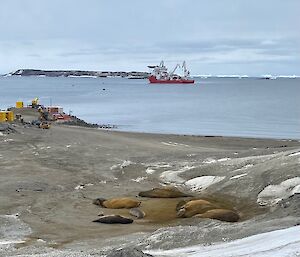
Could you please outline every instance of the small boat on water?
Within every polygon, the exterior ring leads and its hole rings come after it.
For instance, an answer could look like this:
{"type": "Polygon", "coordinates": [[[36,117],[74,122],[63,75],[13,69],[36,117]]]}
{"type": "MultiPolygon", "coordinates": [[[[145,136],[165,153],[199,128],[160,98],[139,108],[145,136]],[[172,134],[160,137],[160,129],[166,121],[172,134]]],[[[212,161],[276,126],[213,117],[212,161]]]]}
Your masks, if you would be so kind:
{"type": "Polygon", "coordinates": [[[151,74],[148,78],[150,83],[165,84],[193,84],[194,80],[189,78],[190,74],[189,70],[187,70],[185,60],[182,65],[177,64],[173,70],[174,71],[168,72],[168,68],[164,65],[164,61],[161,61],[160,65],[150,66],[147,67],[153,70],[151,74]],[[183,72],[183,76],[180,76],[174,73],[177,69],[178,68],[182,68],[183,72]]]}

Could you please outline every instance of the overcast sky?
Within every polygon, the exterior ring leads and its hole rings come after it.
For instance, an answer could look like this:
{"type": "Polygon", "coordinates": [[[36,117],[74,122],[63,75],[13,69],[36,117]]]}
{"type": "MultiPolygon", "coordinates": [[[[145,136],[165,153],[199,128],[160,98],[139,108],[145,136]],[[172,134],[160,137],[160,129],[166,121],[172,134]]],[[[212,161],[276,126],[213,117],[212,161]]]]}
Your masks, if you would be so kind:
{"type": "Polygon", "coordinates": [[[109,70],[147,70],[147,65],[159,63],[163,58],[170,67],[186,59],[192,74],[237,74],[260,75],[265,74],[300,75],[300,0],[294,0],[125,0],[0,0],[0,73],[6,73],[21,68],[54,69],[109,70]]]}

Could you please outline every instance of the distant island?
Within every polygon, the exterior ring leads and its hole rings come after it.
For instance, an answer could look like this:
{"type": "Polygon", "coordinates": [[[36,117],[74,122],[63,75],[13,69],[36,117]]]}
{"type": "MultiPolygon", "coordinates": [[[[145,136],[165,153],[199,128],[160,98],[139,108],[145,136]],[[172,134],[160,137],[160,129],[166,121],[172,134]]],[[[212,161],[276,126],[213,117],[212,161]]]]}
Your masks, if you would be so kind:
{"type": "MultiPolygon", "coordinates": [[[[119,77],[131,79],[147,79],[151,74],[150,72],[140,71],[128,71],[130,72],[122,71],[93,71],[71,70],[51,70],[29,69],[18,69],[18,70],[2,75],[0,73],[0,77],[2,76],[6,77],[13,76],[27,76],[50,77],[88,77],[92,78],[111,77],[119,77]]],[[[279,78],[282,79],[286,78],[287,79],[299,79],[300,77],[299,75],[270,75],[272,74],[253,76],[235,74],[237,75],[219,75],[203,74],[198,75],[191,75],[191,77],[196,78],[206,79],[213,78],[219,78],[226,79],[224,78],[235,79],[245,79],[249,78],[260,79],[271,79],[271,80],[279,78]]]]}
{"type": "Polygon", "coordinates": [[[27,69],[19,69],[19,70],[9,73],[3,76],[30,76],[51,77],[95,77],[93,78],[102,77],[122,77],[132,79],[143,79],[147,78],[151,74],[147,72],[132,71],[128,72],[122,71],[92,71],[70,70],[49,70],[27,69]]]}

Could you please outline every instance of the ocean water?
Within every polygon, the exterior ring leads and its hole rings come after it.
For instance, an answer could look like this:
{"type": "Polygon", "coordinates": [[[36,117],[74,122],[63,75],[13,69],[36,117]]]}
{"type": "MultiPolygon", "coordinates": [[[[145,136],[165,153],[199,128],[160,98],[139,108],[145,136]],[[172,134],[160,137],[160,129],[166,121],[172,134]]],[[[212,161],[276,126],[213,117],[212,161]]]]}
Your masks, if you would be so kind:
{"type": "Polygon", "coordinates": [[[0,108],[4,109],[15,104],[16,100],[21,100],[28,104],[35,97],[39,97],[41,104],[48,105],[58,105],[63,107],[66,113],[71,113],[89,122],[104,124],[116,124],[119,130],[141,132],[164,133],[198,135],[212,135],[291,139],[300,139],[300,79],[290,79],[280,78],[272,80],[268,80],[253,78],[211,78],[203,79],[197,78],[195,85],[150,85],[147,80],[132,80],[124,78],[58,78],[36,77],[0,77],[0,108]]]}

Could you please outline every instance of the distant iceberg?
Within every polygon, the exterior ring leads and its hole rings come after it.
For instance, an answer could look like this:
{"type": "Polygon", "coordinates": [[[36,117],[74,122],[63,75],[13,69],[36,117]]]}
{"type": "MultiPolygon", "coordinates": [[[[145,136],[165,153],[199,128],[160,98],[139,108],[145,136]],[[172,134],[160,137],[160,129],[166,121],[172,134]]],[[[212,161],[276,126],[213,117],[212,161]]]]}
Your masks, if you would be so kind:
{"type": "Polygon", "coordinates": [[[197,78],[197,77],[200,78],[249,78],[249,76],[247,75],[237,75],[239,74],[233,75],[219,75],[203,74],[200,74],[196,75],[192,75],[192,77],[197,78]]]}
{"type": "Polygon", "coordinates": [[[294,75],[275,75],[268,74],[260,76],[260,78],[265,79],[273,79],[282,78],[293,79],[300,78],[300,76],[294,75]]]}
{"type": "Polygon", "coordinates": [[[210,78],[214,76],[210,74],[199,74],[197,75],[193,75],[190,77],[197,78],[197,77],[200,78],[210,78]]]}
{"type": "Polygon", "coordinates": [[[279,78],[292,78],[290,79],[300,78],[300,76],[294,75],[280,75],[276,77],[279,78]]]}
{"type": "Polygon", "coordinates": [[[245,78],[251,78],[270,79],[275,79],[280,78],[289,79],[293,79],[300,78],[300,76],[296,75],[278,75],[266,74],[258,76],[253,75],[253,76],[246,75],[232,74],[222,74],[218,75],[204,74],[195,74],[197,75],[192,75],[192,77],[197,78],[204,78],[202,79],[211,78],[236,78],[240,79],[245,78]]]}
{"type": "Polygon", "coordinates": [[[218,75],[215,77],[222,78],[240,78],[241,76],[242,75],[238,75],[234,74],[235,75],[218,75]]]}
{"type": "Polygon", "coordinates": [[[270,74],[265,74],[267,75],[261,75],[260,78],[263,79],[276,79],[277,77],[270,74]]]}

